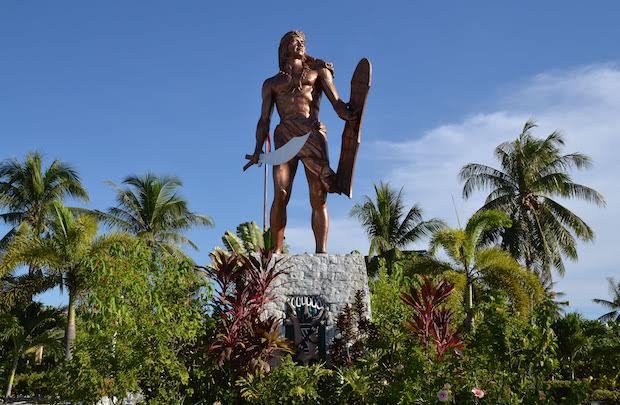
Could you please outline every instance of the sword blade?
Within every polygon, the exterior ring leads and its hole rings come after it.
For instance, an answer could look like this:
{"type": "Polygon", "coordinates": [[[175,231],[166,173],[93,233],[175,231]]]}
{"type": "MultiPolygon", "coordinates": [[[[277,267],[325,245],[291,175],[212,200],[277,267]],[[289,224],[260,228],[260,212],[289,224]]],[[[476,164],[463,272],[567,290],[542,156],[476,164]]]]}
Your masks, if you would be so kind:
{"type": "Polygon", "coordinates": [[[263,153],[259,155],[259,163],[268,164],[274,166],[282,164],[287,162],[297,155],[306,142],[310,135],[310,132],[303,135],[294,137],[285,144],[271,152],[267,153],[263,153]]]}

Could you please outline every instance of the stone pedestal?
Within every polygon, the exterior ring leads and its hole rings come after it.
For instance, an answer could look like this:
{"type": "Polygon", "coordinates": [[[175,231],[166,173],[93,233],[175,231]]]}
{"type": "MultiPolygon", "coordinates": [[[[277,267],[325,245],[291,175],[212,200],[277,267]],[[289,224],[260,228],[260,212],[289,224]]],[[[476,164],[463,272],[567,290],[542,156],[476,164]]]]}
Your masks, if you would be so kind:
{"type": "Polygon", "coordinates": [[[370,316],[370,302],[368,281],[364,257],[359,253],[334,255],[330,254],[307,254],[285,255],[278,256],[281,268],[288,272],[274,282],[277,300],[267,306],[267,310],[270,315],[274,315],[283,321],[282,334],[284,336],[284,322],[287,314],[286,309],[286,304],[290,299],[308,297],[323,303],[327,311],[325,319],[325,343],[328,348],[332,340],[338,333],[335,326],[336,319],[346,305],[354,302],[355,295],[358,290],[363,291],[369,318],[370,316]]]}

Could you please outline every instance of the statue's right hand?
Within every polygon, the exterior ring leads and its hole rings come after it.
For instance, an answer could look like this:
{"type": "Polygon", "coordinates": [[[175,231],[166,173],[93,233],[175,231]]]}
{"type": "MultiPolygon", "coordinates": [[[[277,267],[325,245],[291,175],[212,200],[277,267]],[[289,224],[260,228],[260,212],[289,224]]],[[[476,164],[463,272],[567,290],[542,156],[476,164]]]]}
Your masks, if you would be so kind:
{"type": "Polygon", "coordinates": [[[259,155],[260,154],[256,153],[252,155],[245,155],[245,158],[249,160],[244,166],[243,169],[243,171],[245,171],[251,166],[259,163],[259,155]]]}

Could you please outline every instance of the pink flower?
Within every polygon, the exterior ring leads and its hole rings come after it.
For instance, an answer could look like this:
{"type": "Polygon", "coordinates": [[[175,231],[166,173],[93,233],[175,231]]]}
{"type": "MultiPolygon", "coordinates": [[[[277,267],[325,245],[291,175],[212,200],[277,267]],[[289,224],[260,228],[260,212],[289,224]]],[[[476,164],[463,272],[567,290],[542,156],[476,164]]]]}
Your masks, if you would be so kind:
{"type": "Polygon", "coordinates": [[[449,393],[447,390],[443,389],[439,391],[438,390],[437,397],[440,402],[447,402],[449,399],[449,393]]]}
{"type": "Polygon", "coordinates": [[[475,397],[480,399],[484,397],[485,396],[485,392],[482,390],[476,387],[471,390],[473,394],[475,397]]]}
{"type": "Polygon", "coordinates": [[[451,388],[451,384],[447,383],[445,383],[443,389],[449,391],[451,388]]]}

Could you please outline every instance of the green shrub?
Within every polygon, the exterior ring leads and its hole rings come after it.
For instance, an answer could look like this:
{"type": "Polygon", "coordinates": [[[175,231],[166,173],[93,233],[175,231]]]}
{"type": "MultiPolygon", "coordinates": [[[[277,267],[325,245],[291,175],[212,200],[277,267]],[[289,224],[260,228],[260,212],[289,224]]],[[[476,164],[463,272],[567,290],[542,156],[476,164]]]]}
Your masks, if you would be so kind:
{"type": "Polygon", "coordinates": [[[32,397],[47,398],[51,397],[53,393],[50,386],[47,372],[32,372],[25,374],[17,374],[14,383],[13,392],[15,395],[32,397]]]}
{"type": "Polygon", "coordinates": [[[199,293],[201,285],[194,272],[192,263],[169,256],[158,256],[142,242],[136,242],[135,246],[116,246],[112,254],[93,258],[90,264],[87,281],[90,288],[81,301],[78,333],[74,347],[73,359],[54,371],[50,377],[55,391],[63,400],[76,401],[95,401],[103,396],[123,398],[128,392],[141,392],[149,403],[180,403],[187,394],[186,389],[189,385],[190,367],[187,363],[185,354],[193,349],[196,342],[204,332],[206,315],[203,311],[202,299],[199,293]]]}
{"type": "Polygon", "coordinates": [[[590,399],[592,401],[597,401],[602,403],[608,405],[616,404],[620,402],[620,391],[614,391],[603,389],[595,389],[592,393],[590,399]]]}
{"type": "Polygon", "coordinates": [[[238,380],[236,384],[240,391],[242,398],[251,403],[270,405],[275,404],[323,404],[319,391],[321,382],[333,373],[319,364],[310,366],[298,366],[288,354],[282,362],[269,373],[259,373],[255,375],[249,375],[238,380]]]}
{"type": "Polygon", "coordinates": [[[579,380],[573,381],[556,380],[552,381],[548,381],[546,384],[547,397],[555,402],[559,404],[573,405],[584,404],[589,395],[589,380],[579,380]]]}

